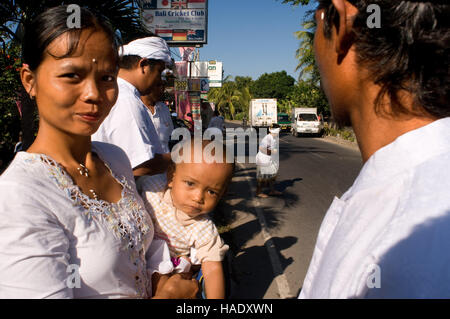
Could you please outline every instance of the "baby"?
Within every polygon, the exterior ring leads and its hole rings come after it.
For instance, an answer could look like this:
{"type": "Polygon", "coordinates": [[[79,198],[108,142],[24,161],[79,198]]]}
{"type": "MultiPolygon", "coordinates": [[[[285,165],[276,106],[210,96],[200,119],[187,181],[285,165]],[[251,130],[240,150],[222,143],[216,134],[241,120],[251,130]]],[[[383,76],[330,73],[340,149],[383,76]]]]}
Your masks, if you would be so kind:
{"type": "Polygon", "coordinates": [[[191,157],[184,161],[170,166],[167,175],[168,184],[160,175],[141,177],[137,183],[137,187],[152,218],[155,226],[155,237],[165,240],[168,244],[175,272],[188,272],[191,266],[201,265],[205,286],[206,298],[211,299],[221,299],[225,297],[225,283],[222,265],[222,261],[228,248],[221,239],[214,224],[206,215],[214,209],[225,192],[233,174],[234,164],[225,162],[225,147],[220,143],[223,153],[220,157],[224,161],[205,161],[204,150],[207,145],[214,142],[204,141],[198,149],[194,148],[194,142],[189,140],[191,157]],[[202,151],[198,163],[194,162],[194,153],[202,151]]]}

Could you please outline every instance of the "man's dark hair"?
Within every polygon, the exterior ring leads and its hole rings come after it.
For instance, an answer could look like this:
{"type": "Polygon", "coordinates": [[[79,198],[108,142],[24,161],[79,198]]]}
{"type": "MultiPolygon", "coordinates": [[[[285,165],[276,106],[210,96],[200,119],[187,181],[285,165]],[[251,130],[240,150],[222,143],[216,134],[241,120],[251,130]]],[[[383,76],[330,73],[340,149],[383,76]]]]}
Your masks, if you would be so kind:
{"type": "MultiPolygon", "coordinates": [[[[133,69],[137,67],[139,62],[139,61],[143,58],[137,55],[125,55],[120,57],[119,62],[119,67],[123,69],[129,70],[133,69]]],[[[157,64],[161,60],[150,59],[146,59],[145,64],[145,65],[149,65],[152,67],[157,64]]]]}
{"type": "MultiPolygon", "coordinates": [[[[423,111],[437,118],[450,117],[449,95],[450,79],[449,80],[450,62],[450,5],[448,0],[411,1],[373,0],[349,0],[358,10],[353,25],[353,37],[358,64],[367,68],[372,79],[375,83],[381,86],[381,90],[375,101],[376,109],[378,113],[397,115],[410,113],[402,104],[399,94],[403,91],[409,92],[415,98],[411,109],[414,115],[423,115],[423,111]],[[381,12],[381,28],[368,28],[367,19],[373,12],[367,12],[367,7],[371,4],[379,5],[381,12]],[[383,109],[382,98],[387,95],[393,103],[390,113],[383,109]]],[[[324,28],[324,34],[326,38],[330,38],[332,25],[339,29],[339,18],[336,10],[330,0],[318,0],[320,9],[325,9],[324,28]]]]}

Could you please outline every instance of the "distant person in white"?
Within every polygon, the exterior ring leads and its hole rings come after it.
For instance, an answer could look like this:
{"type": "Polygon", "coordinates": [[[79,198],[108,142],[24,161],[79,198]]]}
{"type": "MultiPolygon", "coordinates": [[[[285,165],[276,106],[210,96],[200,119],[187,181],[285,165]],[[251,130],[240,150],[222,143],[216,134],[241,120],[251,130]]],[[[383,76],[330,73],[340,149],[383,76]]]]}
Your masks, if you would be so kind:
{"type": "Polygon", "coordinates": [[[212,128],[214,127],[220,129],[222,132],[224,129],[224,120],[223,116],[220,115],[219,111],[215,110],[214,112],[214,116],[211,119],[208,128],[212,128]]]}
{"type": "Polygon", "coordinates": [[[165,172],[170,162],[170,154],[165,153],[147,108],[141,100],[140,96],[149,94],[154,86],[158,86],[162,83],[161,73],[172,61],[167,43],[160,37],[147,37],[132,41],[128,44],[122,47],[119,65],[120,67],[118,77],[119,95],[116,103],[109,114],[96,133],[92,136],[92,140],[110,143],[121,147],[129,157],[135,176],[152,175],[165,172]]]}
{"type": "Polygon", "coordinates": [[[310,265],[299,298],[450,298],[450,127],[448,43],[450,39],[447,16],[438,12],[449,12],[450,4],[411,1],[379,2],[384,21],[380,29],[370,28],[366,23],[368,1],[321,0],[315,16],[317,23],[314,47],[322,85],[332,108],[333,115],[340,125],[351,125],[355,132],[361,152],[364,165],[354,184],[340,199],[335,198],[322,223],[310,265]]]}

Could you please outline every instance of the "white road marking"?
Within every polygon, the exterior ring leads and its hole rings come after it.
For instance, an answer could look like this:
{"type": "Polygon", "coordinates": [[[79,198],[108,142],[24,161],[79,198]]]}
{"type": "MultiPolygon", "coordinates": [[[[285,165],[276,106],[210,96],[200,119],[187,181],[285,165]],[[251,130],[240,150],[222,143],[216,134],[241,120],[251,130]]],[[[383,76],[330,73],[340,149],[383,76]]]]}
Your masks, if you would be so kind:
{"type": "MultiPolygon", "coordinates": [[[[281,299],[293,298],[297,296],[292,294],[289,286],[288,281],[285,275],[275,246],[270,233],[267,227],[267,223],[262,210],[260,207],[260,203],[252,189],[252,185],[250,177],[247,174],[245,177],[249,186],[252,198],[252,203],[257,215],[258,220],[261,227],[261,231],[265,244],[267,250],[271,261],[272,267],[274,274],[278,274],[275,279],[278,289],[279,294],[281,299]]],[[[245,169],[244,165],[238,163],[241,169],[245,169]]]]}

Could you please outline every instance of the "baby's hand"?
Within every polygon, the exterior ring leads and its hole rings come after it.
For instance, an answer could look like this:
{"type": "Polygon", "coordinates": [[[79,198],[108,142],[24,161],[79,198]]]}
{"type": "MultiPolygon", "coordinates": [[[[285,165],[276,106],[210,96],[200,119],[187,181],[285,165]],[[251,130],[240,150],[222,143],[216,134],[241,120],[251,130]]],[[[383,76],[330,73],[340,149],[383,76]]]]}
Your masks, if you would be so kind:
{"type": "Polygon", "coordinates": [[[188,256],[182,256],[172,260],[173,264],[174,264],[175,268],[174,272],[179,273],[188,273],[190,270],[191,266],[191,262],[188,256]]]}

